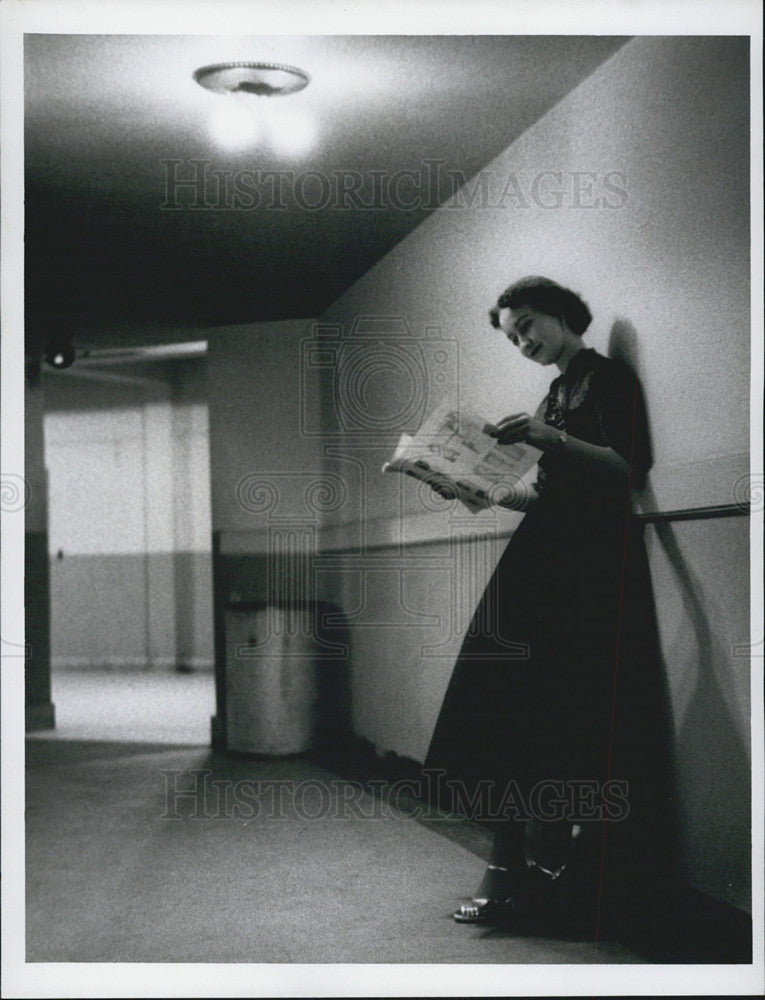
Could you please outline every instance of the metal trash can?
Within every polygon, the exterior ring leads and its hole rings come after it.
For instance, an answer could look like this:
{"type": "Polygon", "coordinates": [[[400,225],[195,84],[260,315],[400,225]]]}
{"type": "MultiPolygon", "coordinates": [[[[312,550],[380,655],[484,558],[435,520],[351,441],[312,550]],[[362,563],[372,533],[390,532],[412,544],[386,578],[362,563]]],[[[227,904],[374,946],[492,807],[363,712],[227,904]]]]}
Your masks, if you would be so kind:
{"type": "Polygon", "coordinates": [[[284,606],[231,603],[225,608],[227,745],[229,750],[268,755],[285,755],[305,752],[315,745],[318,729],[320,651],[314,634],[315,613],[310,606],[284,606]]]}

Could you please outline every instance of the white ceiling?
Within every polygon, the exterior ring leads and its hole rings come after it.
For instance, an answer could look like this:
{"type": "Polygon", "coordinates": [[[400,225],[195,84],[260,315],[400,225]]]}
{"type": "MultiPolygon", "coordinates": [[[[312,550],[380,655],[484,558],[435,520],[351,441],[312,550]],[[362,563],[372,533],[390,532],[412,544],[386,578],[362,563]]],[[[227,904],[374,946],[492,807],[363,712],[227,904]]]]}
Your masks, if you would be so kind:
{"type": "Polygon", "coordinates": [[[425,160],[443,160],[444,168],[473,176],[624,43],[625,38],[572,36],[397,36],[223,37],[134,35],[27,35],[25,39],[27,258],[27,309],[33,336],[44,338],[51,327],[70,329],[80,342],[97,345],[143,343],[189,338],[189,331],[226,324],[317,315],[430,212],[433,204],[405,211],[386,201],[383,210],[350,210],[332,204],[313,212],[289,196],[284,210],[276,210],[267,195],[259,208],[191,210],[185,191],[178,211],[163,209],[168,160],[180,161],[179,176],[189,176],[191,159],[209,161],[209,170],[312,170],[334,179],[339,171],[356,171],[371,185],[371,170],[387,178],[400,169],[420,171],[425,160]],[[240,60],[271,61],[296,65],[312,74],[307,90],[284,99],[314,116],[320,139],[309,155],[292,159],[257,150],[223,153],[208,136],[209,113],[224,99],[195,84],[191,72],[208,63],[240,60]]]}

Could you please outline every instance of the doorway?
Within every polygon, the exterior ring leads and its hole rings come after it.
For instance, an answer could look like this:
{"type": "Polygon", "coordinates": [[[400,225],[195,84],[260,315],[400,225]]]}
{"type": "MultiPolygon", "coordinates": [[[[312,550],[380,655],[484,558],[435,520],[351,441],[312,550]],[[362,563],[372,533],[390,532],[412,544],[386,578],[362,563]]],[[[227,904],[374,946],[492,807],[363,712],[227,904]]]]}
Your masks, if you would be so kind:
{"type": "Polygon", "coordinates": [[[45,456],[48,481],[52,699],[56,707],[57,737],[208,745],[214,705],[209,437],[206,392],[206,351],[184,352],[185,344],[127,352],[102,351],[69,369],[44,374],[45,456]]]}

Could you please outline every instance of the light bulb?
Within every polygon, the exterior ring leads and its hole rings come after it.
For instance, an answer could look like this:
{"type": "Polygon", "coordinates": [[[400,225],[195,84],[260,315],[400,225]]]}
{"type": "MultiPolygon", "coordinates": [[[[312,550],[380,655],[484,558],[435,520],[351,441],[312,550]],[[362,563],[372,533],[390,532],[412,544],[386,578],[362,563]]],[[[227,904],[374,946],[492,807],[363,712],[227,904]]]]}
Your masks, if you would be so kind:
{"type": "Polygon", "coordinates": [[[291,107],[275,106],[269,99],[264,115],[269,144],[275,152],[290,155],[301,155],[313,147],[316,136],[316,128],[313,119],[303,109],[291,107]]]}
{"type": "Polygon", "coordinates": [[[223,99],[213,113],[210,120],[210,131],[216,143],[226,150],[244,149],[257,143],[262,134],[262,125],[252,103],[252,97],[248,95],[245,102],[234,96],[223,99]]]}

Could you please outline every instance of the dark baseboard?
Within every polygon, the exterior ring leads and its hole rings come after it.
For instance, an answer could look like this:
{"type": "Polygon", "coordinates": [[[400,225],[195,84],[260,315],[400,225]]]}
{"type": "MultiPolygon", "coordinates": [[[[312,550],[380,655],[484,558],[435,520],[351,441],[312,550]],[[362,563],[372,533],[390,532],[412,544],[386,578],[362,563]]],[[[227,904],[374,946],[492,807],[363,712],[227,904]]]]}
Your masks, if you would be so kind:
{"type": "Polygon", "coordinates": [[[210,745],[212,750],[218,752],[226,752],[226,737],[225,724],[218,714],[210,717],[211,729],[211,741],[210,745]]]}
{"type": "Polygon", "coordinates": [[[28,732],[55,728],[55,705],[51,702],[27,704],[25,707],[25,731],[28,732]]]}

